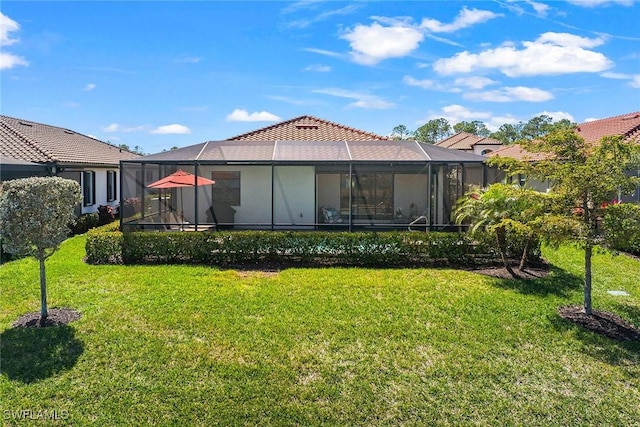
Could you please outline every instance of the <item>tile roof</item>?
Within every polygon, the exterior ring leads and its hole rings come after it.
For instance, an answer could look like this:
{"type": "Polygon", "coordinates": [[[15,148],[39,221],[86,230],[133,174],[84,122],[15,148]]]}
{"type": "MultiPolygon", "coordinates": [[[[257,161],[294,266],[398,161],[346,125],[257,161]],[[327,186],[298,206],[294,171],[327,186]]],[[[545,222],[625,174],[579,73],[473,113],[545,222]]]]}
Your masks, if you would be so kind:
{"type": "Polygon", "coordinates": [[[467,151],[471,151],[475,145],[490,145],[503,146],[502,142],[488,137],[484,137],[465,132],[460,132],[445,139],[434,144],[434,145],[446,148],[467,151]]]}
{"type": "Polygon", "coordinates": [[[640,112],[636,112],[626,114],[579,124],[576,130],[578,134],[584,138],[586,143],[597,143],[603,136],[620,135],[624,137],[625,141],[635,141],[640,143],[640,112]]]}
{"type": "Polygon", "coordinates": [[[388,140],[388,137],[382,136],[311,116],[305,115],[232,137],[227,139],[234,141],[346,141],[379,140],[388,140]]]}
{"type": "MultiPolygon", "coordinates": [[[[588,144],[594,144],[600,141],[601,137],[619,135],[624,137],[624,140],[628,142],[635,141],[640,143],[640,112],[636,112],[583,123],[577,126],[576,131],[585,141],[588,144]]],[[[497,156],[514,158],[520,160],[526,160],[533,161],[545,159],[545,154],[526,152],[518,143],[501,148],[487,155],[491,157],[497,156]]]]}
{"type": "Polygon", "coordinates": [[[547,156],[542,153],[535,153],[529,152],[523,149],[520,144],[513,144],[505,146],[487,154],[488,157],[504,157],[513,158],[518,160],[529,161],[536,161],[545,159],[547,156]]]}
{"type": "Polygon", "coordinates": [[[102,165],[117,166],[120,160],[132,160],[140,157],[139,155],[93,138],[67,129],[0,115],[0,154],[11,158],[38,163],[56,163],[64,165],[102,165]]]}

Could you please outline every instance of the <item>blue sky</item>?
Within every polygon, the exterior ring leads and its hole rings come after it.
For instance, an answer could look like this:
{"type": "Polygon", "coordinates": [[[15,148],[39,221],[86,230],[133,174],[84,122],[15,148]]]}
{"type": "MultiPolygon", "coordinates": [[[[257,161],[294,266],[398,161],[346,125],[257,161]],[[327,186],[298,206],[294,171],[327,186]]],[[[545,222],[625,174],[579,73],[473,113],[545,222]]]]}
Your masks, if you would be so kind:
{"type": "Polygon", "coordinates": [[[451,122],[481,120],[493,131],[502,124],[526,121],[540,113],[581,122],[640,110],[640,4],[631,0],[515,1],[290,1],[101,2],[2,1],[0,34],[1,114],[63,127],[113,143],[140,147],[147,153],[229,137],[301,115],[315,116],[386,136],[399,123],[412,130],[431,119],[443,117],[451,122]]]}

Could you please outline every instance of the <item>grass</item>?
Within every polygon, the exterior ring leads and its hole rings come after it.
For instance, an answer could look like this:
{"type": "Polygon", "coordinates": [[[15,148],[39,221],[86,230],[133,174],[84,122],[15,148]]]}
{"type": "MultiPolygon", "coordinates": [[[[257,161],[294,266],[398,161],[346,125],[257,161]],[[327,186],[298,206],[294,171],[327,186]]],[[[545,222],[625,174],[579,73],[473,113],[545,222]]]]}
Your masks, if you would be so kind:
{"type": "MultiPolygon", "coordinates": [[[[555,268],[551,277],[530,282],[502,280],[451,269],[289,269],[273,274],[184,266],[90,266],[82,263],[84,236],[68,240],[47,263],[50,307],[70,307],[82,312],[82,318],[62,328],[12,329],[10,324],[22,314],[39,309],[38,266],[33,259],[14,261],[0,267],[1,305],[0,411],[4,424],[18,424],[26,417],[60,416],[60,423],[79,425],[523,425],[640,425],[640,343],[620,343],[579,329],[556,315],[557,306],[581,303],[581,254],[569,247],[544,252],[555,268]]],[[[594,308],[613,311],[640,326],[640,261],[626,257],[598,254],[594,264],[594,308]],[[605,292],[612,289],[629,291],[630,297],[614,297],[605,292]]]]}

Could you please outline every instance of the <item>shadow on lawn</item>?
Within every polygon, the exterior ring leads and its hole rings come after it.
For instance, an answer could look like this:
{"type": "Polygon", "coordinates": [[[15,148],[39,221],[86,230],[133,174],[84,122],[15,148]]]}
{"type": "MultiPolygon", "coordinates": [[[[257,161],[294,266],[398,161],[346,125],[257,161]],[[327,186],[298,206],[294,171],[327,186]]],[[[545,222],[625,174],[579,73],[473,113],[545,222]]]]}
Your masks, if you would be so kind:
{"type": "Polygon", "coordinates": [[[523,294],[530,294],[543,296],[550,295],[554,295],[562,297],[567,297],[571,292],[582,289],[583,285],[583,278],[570,273],[562,269],[551,266],[549,274],[543,277],[532,279],[501,279],[495,282],[496,286],[506,289],[515,290],[523,294]]]}
{"type": "Polygon", "coordinates": [[[25,328],[21,327],[8,329],[0,334],[0,372],[5,375],[11,380],[16,380],[27,384],[51,377],[58,373],[73,367],[84,350],[83,343],[75,337],[75,330],[68,325],[40,328],[25,328]]]}
{"type": "Polygon", "coordinates": [[[561,317],[561,316],[558,314],[550,319],[551,324],[560,332],[572,331],[575,338],[581,342],[583,346],[582,350],[588,355],[611,365],[620,366],[636,366],[640,364],[640,341],[621,341],[613,339],[586,329],[561,317]]]}

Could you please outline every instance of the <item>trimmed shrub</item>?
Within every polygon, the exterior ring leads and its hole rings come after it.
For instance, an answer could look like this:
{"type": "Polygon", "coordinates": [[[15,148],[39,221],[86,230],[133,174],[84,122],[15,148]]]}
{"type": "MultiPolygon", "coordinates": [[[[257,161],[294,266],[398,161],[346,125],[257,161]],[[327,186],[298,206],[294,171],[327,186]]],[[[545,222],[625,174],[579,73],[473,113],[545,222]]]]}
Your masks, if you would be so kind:
{"type": "Polygon", "coordinates": [[[75,221],[71,226],[71,233],[74,235],[83,234],[96,227],[100,226],[100,219],[98,213],[90,213],[78,216],[75,221]]]}
{"type": "MultiPolygon", "coordinates": [[[[158,263],[183,263],[225,266],[255,264],[286,264],[358,266],[400,266],[492,264],[499,261],[499,254],[492,235],[480,233],[472,236],[464,233],[358,232],[286,231],[282,232],[266,231],[173,232],[128,232],[110,231],[102,227],[88,233],[86,246],[87,262],[96,264],[111,263],[139,264],[158,263]]],[[[540,253],[532,250],[532,257],[537,257],[540,253]]],[[[518,249],[514,248],[511,253],[519,254],[518,249]]],[[[521,247],[525,241],[519,241],[521,247]]]]}
{"type": "Polygon", "coordinates": [[[604,229],[605,241],[610,248],[640,256],[640,205],[631,203],[624,203],[620,204],[614,204],[606,206],[603,225],[604,229]]]}

